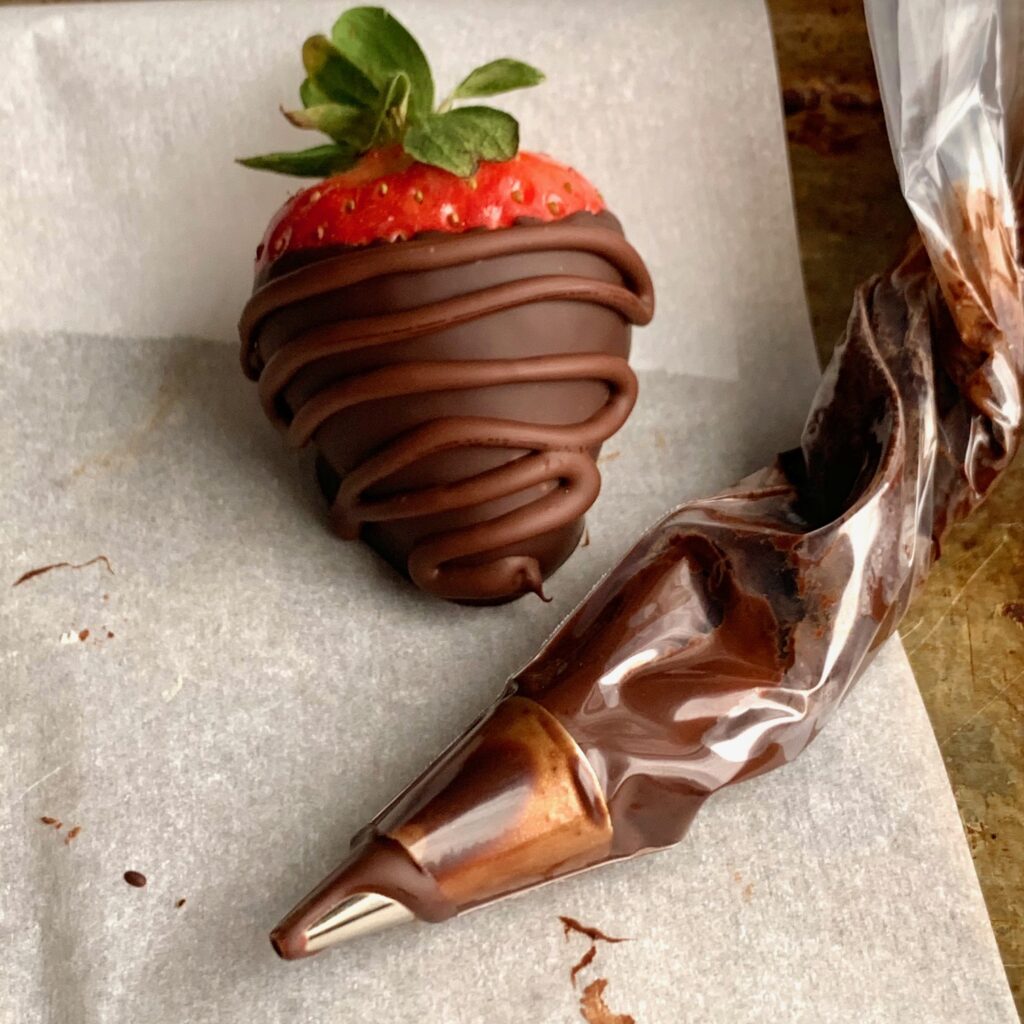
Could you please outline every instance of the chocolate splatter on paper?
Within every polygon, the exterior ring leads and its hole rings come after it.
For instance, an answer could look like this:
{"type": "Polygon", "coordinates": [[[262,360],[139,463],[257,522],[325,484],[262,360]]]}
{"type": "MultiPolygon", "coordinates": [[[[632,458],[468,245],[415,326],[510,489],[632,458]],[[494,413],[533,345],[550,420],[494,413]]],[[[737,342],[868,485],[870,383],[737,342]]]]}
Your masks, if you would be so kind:
{"type": "Polygon", "coordinates": [[[175,909],[180,909],[185,906],[186,902],[186,898],[179,898],[175,903],[175,909]]]}
{"type": "MultiPolygon", "coordinates": [[[[607,979],[600,978],[588,983],[579,999],[580,1014],[588,1024],[637,1024],[631,1015],[614,1013],[605,1002],[603,994],[608,984],[607,979]]],[[[585,925],[572,917],[560,916],[564,935],[567,941],[571,933],[578,933],[589,939],[591,944],[581,958],[570,970],[570,981],[575,990],[577,975],[595,961],[598,942],[617,943],[629,941],[625,938],[610,936],[602,930],[593,926],[585,925]]]]}
{"type": "Polygon", "coordinates": [[[123,877],[125,882],[132,887],[141,888],[147,886],[147,879],[145,875],[140,872],[133,870],[129,870],[124,873],[123,877]]]}
{"type": "Polygon", "coordinates": [[[585,989],[580,999],[580,1012],[583,1019],[589,1024],[636,1024],[635,1018],[628,1014],[621,1014],[613,1012],[608,1006],[604,999],[604,992],[608,985],[607,979],[599,978],[589,984],[585,989]]]}
{"type": "Polygon", "coordinates": [[[91,640],[92,645],[99,645],[114,637],[113,632],[103,628],[95,633],[91,628],[73,629],[65,631],[61,634],[59,641],[62,646],[79,644],[83,644],[91,640]]]}
{"type": "MultiPolygon", "coordinates": [[[[755,886],[753,882],[747,882],[743,887],[741,891],[741,897],[744,903],[748,903],[752,900],[755,886]]],[[[742,872],[734,869],[732,872],[733,881],[739,884],[744,883],[744,877],[742,872]]]]}
{"type": "Polygon", "coordinates": [[[597,948],[596,944],[591,944],[578,962],[571,968],[570,975],[570,981],[575,989],[577,975],[594,960],[597,952],[597,948]]]}
{"type": "Polygon", "coordinates": [[[71,563],[67,561],[62,561],[42,566],[25,572],[11,586],[16,587],[34,578],[58,569],[68,568],[74,570],[79,570],[98,563],[103,563],[110,574],[115,574],[107,555],[99,555],[83,563],[71,563]]]}
{"type": "MultiPolygon", "coordinates": [[[[56,831],[60,831],[63,826],[63,821],[52,816],[46,815],[39,818],[41,824],[56,831]]],[[[65,845],[70,845],[82,831],[82,826],[75,824],[66,834],[64,838],[65,845]]]]}
{"type": "Polygon", "coordinates": [[[608,935],[596,927],[584,925],[574,918],[560,915],[559,919],[563,927],[564,934],[567,938],[572,931],[590,938],[592,942],[603,941],[610,943],[617,943],[630,941],[626,938],[614,937],[608,935]]]}

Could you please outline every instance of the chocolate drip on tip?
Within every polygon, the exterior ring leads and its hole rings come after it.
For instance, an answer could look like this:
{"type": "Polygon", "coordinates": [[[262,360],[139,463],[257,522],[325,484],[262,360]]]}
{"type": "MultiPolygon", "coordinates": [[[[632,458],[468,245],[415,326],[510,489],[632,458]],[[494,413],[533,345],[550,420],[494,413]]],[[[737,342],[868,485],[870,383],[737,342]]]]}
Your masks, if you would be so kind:
{"type": "Polygon", "coordinates": [[[505,895],[574,872],[606,859],[613,839],[608,810],[591,767],[567,732],[539,704],[513,695],[504,699],[464,738],[454,745],[365,830],[363,844],[275,928],[270,941],[284,959],[298,959],[354,937],[414,919],[438,921],[505,895]]]}

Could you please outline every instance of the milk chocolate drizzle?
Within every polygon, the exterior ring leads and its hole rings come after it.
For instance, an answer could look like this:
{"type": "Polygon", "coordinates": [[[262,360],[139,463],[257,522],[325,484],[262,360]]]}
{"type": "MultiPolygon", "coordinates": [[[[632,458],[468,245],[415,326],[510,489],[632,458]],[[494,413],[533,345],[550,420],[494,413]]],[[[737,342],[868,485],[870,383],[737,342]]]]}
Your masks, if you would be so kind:
{"type": "Polygon", "coordinates": [[[487,519],[433,532],[417,541],[408,555],[407,572],[420,587],[445,598],[496,599],[540,588],[542,576],[536,557],[502,551],[574,523],[596,499],[601,482],[593,454],[626,420],[636,399],[636,380],[622,354],[579,351],[519,358],[438,359],[425,347],[419,359],[375,367],[334,379],[293,410],[281,399],[290,383],[307,367],[324,360],[431,336],[457,326],[479,322],[486,334],[488,317],[518,307],[544,303],[595,304],[613,311],[627,323],[646,324],[654,310],[651,282],[642,262],[615,227],[587,214],[548,224],[420,239],[344,252],[297,268],[258,287],[245,309],[240,325],[242,367],[255,380],[264,411],[296,448],[307,444],[333,416],[364,404],[397,397],[465,391],[526,383],[592,381],[607,389],[605,404],[582,420],[565,426],[478,415],[442,415],[398,435],[344,473],[331,506],[332,527],[344,538],[357,539],[364,525],[435,516],[496,502],[532,488],[541,490],[532,500],[487,519]],[[560,252],[593,254],[612,267],[623,283],[571,274],[544,273],[499,283],[394,311],[347,318],[342,308],[336,321],[310,326],[300,321],[294,334],[263,362],[258,343],[261,327],[277,313],[316,298],[401,275],[460,268],[511,255],[560,252]],[[459,479],[378,496],[373,493],[382,483],[430,457],[467,448],[501,449],[515,454],[509,460],[459,479]]]}

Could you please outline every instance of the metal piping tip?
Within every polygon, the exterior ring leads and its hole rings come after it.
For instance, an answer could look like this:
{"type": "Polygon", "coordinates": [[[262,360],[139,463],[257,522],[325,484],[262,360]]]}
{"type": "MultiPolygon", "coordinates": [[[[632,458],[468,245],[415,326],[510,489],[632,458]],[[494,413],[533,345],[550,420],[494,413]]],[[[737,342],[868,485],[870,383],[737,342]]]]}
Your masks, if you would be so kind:
{"type": "Polygon", "coordinates": [[[271,933],[271,942],[278,954],[285,959],[295,959],[314,954],[330,946],[415,920],[415,916],[405,905],[388,897],[375,893],[356,893],[346,899],[339,905],[299,934],[282,927],[271,933]]]}
{"type": "Polygon", "coordinates": [[[546,709],[528,698],[509,696],[377,817],[342,864],[280,922],[271,935],[272,945],[283,959],[305,958],[333,945],[416,919],[437,922],[561,875],[573,873],[608,859],[613,833],[609,809],[594,771],[570,734],[546,709]]]}
{"type": "Polygon", "coordinates": [[[424,917],[431,918],[431,909],[437,902],[434,883],[423,873],[399,844],[384,837],[375,837],[352,851],[347,859],[276,926],[269,937],[274,949],[284,960],[295,960],[310,956],[339,943],[424,917]]]}

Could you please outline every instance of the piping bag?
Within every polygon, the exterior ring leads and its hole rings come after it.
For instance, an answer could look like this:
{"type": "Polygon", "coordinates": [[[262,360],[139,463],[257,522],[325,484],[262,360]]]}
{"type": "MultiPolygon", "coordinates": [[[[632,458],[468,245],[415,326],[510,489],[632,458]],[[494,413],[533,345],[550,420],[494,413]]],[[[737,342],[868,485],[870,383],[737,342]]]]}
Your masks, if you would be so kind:
{"type": "Polygon", "coordinates": [[[1012,0],[868,0],[866,8],[892,149],[919,232],[893,266],[859,286],[845,332],[820,385],[798,446],[728,491],[680,506],[651,528],[565,621],[477,723],[355,837],[347,860],[276,927],[271,942],[285,959],[308,956],[345,939],[413,919],[434,922],[594,866],[670,846],[682,838],[705,799],[723,787],[780,767],[804,751],[899,622],[950,528],[982,501],[1012,460],[1021,439],[1024,389],[1024,307],[1017,219],[1021,200],[1021,16],[1012,0]]]}

